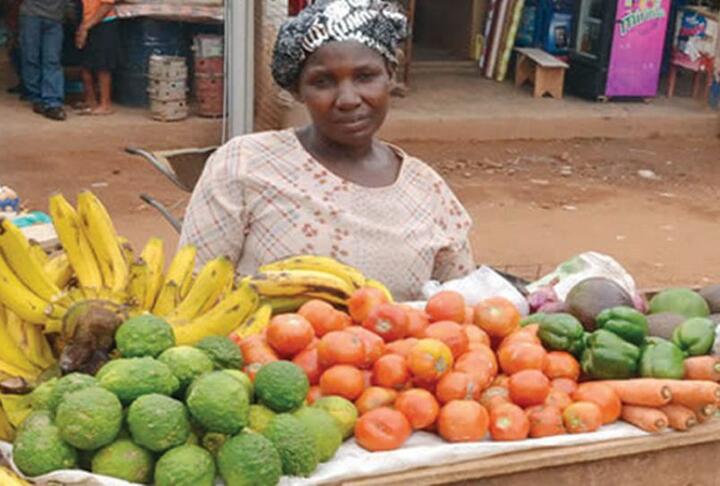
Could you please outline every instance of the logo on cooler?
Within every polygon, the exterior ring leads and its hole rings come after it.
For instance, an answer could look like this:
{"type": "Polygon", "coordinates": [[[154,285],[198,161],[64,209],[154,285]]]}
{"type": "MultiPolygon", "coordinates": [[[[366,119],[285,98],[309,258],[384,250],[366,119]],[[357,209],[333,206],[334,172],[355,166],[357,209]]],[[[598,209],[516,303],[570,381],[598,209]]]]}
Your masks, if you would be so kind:
{"type": "Polygon", "coordinates": [[[624,37],[634,29],[654,20],[666,18],[667,14],[662,5],[662,0],[624,0],[624,7],[627,11],[618,22],[620,25],[620,35],[624,37]]]}

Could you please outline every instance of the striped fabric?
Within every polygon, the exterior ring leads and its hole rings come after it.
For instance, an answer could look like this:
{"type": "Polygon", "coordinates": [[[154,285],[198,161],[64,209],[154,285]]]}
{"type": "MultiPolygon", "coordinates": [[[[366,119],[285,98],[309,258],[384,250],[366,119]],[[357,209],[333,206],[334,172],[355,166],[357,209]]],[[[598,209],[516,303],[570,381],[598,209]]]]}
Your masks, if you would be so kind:
{"type": "Polygon", "coordinates": [[[404,161],[399,175],[394,185],[377,188],[362,187],[340,178],[315,160],[301,145],[292,129],[237,137],[219,149],[208,162],[193,194],[186,212],[180,244],[192,243],[198,246],[199,265],[216,256],[225,255],[233,260],[240,274],[252,273],[262,264],[295,254],[313,254],[330,256],[357,267],[368,276],[380,280],[390,288],[398,300],[419,299],[422,284],[433,277],[441,281],[467,274],[474,266],[468,238],[471,222],[467,213],[441,177],[425,164],[393,147],[404,161]]]}

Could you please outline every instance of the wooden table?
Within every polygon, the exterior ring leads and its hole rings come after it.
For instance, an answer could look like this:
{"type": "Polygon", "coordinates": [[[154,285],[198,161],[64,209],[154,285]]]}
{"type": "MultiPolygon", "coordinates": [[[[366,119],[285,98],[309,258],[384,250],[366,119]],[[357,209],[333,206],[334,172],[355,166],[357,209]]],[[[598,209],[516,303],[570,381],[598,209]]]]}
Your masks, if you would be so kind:
{"type": "Polygon", "coordinates": [[[518,58],[516,63],[515,84],[516,88],[522,86],[525,82],[530,81],[533,85],[533,97],[539,97],[548,94],[557,99],[562,99],[565,73],[569,65],[546,52],[541,49],[533,48],[514,48],[518,54],[518,58]]]}
{"type": "Polygon", "coordinates": [[[391,485],[477,484],[485,486],[505,486],[550,485],[554,486],[603,485],[617,486],[634,485],[650,485],[655,486],[674,485],[712,486],[720,484],[720,466],[717,459],[720,455],[720,420],[714,420],[689,431],[605,442],[581,446],[527,451],[444,466],[436,466],[386,475],[382,477],[362,478],[342,483],[346,485],[360,486],[391,485]]]}

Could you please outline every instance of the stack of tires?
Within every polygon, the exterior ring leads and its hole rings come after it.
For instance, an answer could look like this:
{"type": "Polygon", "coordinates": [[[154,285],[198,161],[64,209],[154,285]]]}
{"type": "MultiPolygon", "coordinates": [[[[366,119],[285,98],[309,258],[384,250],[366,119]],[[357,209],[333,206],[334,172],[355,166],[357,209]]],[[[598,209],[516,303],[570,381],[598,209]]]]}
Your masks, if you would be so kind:
{"type": "Polygon", "coordinates": [[[138,18],[123,21],[121,25],[125,51],[125,61],[122,67],[115,73],[114,86],[114,98],[120,104],[135,106],[147,106],[149,102],[148,88],[149,82],[148,74],[150,57],[154,55],[173,56],[186,56],[189,51],[186,39],[184,24],[180,22],[164,21],[147,18],[138,18]]]}

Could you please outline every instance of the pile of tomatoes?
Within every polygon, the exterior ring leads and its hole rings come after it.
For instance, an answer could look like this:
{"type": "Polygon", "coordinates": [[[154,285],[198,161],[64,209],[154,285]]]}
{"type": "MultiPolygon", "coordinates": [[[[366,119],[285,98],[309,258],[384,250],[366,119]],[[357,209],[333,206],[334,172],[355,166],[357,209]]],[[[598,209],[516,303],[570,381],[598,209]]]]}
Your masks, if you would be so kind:
{"type": "Polygon", "coordinates": [[[611,388],[600,383],[577,384],[581,367],[570,353],[545,351],[537,335],[537,326],[520,327],[520,314],[512,303],[502,298],[491,298],[469,308],[461,294],[450,291],[440,292],[430,299],[423,310],[389,302],[383,293],[373,288],[362,288],[349,298],[347,314],[320,300],[309,301],[295,313],[274,316],[264,333],[246,339],[240,344],[251,378],[258,366],[279,359],[291,360],[305,371],[311,385],[307,399],[310,404],[322,396],[340,396],[354,403],[360,415],[354,430],[357,443],[372,452],[400,448],[414,430],[432,431],[450,442],[481,441],[489,435],[494,440],[502,441],[592,431],[619,418],[621,411],[621,401],[611,388]]]}

